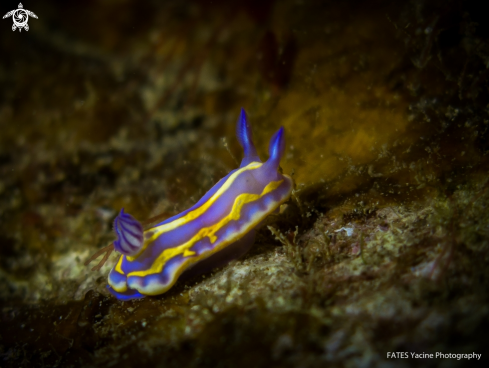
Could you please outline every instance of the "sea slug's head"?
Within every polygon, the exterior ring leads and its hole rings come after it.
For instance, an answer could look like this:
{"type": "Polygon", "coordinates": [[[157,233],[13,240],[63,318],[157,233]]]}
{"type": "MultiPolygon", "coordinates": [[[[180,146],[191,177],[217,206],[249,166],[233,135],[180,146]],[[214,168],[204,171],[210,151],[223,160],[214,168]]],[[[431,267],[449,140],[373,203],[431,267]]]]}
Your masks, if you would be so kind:
{"type": "Polygon", "coordinates": [[[141,223],[128,213],[124,213],[124,209],[123,207],[114,221],[114,229],[118,238],[114,243],[114,249],[120,253],[128,256],[132,256],[138,253],[141,249],[144,243],[143,230],[141,223]]]}
{"type": "Polygon", "coordinates": [[[282,174],[279,167],[281,159],[283,158],[286,146],[284,128],[282,127],[271,137],[269,145],[269,158],[263,163],[257,153],[254,143],[250,124],[248,123],[245,111],[242,109],[237,124],[236,130],[237,138],[244,151],[244,156],[241,162],[240,170],[242,171],[238,178],[234,182],[231,189],[238,195],[240,193],[250,193],[257,194],[266,192],[261,201],[263,205],[267,200],[275,203],[269,207],[274,209],[289,198],[293,187],[293,180],[288,176],[282,174]],[[272,190],[269,188],[278,185],[272,190]]]}

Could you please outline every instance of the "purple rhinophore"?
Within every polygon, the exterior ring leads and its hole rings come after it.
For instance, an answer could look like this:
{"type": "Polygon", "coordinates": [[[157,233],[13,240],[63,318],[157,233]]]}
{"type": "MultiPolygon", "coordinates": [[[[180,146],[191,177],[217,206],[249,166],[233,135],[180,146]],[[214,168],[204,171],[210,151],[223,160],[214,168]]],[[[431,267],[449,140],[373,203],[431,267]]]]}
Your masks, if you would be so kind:
{"type": "Polygon", "coordinates": [[[236,135],[239,143],[243,149],[244,153],[244,157],[241,163],[241,167],[245,167],[252,162],[261,162],[261,161],[258,155],[253,141],[253,137],[251,127],[247,120],[246,111],[242,108],[237,124],[236,129],[236,135]]]}

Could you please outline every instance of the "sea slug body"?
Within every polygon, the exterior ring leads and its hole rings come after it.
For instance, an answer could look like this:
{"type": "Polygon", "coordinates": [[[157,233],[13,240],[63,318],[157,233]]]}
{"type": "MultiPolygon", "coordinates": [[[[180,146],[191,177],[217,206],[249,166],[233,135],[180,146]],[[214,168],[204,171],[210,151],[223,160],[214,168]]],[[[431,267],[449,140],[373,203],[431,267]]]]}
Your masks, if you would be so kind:
{"type": "Polygon", "coordinates": [[[172,287],[184,271],[202,272],[224,264],[246,253],[253,244],[255,236],[255,228],[271,213],[289,198],[293,185],[291,178],[278,172],[279,164],[285,149],[284,128],[280,128],[271,138],[269,146],[269,159],[262,164],[253,142],[251,128],[247,121],[246,114],[243,108],[237,123],[237,138],[244,151],[244,157],[239,168],[232,171],[205,194],[193,207],[146,230],[142,226],[135,218],[122,209],[114,222],[114,227],[117,237],[113,248],[122,255],[108,276],[108,290],[119,299],[126,300],[165,293],[172,287]]]}

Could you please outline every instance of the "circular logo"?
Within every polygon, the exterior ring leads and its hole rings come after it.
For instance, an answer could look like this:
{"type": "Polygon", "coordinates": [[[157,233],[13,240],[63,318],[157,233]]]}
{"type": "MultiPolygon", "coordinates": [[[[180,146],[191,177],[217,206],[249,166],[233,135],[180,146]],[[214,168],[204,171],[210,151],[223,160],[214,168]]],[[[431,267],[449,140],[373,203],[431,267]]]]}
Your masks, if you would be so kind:
{"type": "Polygon", "coordinates": [[[20,2],[17,9],[13,10],[4,15],[3,19],[10,17],[13,19],[13,24],[12,29],[14,32],[17,28],[20,32],[24,28],[27,32],[29,29],[28,22],[29,16],[35,18],[39,18],[34,13],[28,10],[24,9],[22,4],[20,2]]]}
{"type": "Polygon", "coordinates": [[[16,9],[13,14],[12,16],[14,24],[16,27],[21,28],[25,27],[28,21],[28,14],[26,10],[22,9],[16,9]]]}

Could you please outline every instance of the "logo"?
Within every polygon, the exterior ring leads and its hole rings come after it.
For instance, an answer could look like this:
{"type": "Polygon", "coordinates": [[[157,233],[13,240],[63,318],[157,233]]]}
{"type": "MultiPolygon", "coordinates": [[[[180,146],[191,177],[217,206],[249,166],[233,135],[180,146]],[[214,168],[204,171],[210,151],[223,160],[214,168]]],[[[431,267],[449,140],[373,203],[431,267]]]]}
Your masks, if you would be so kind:
{"type": "Polygon", "coordinates": [[[13,23],[12,30],[14,31],[18,28],[20,33],[23,27],[27,32],[29,30],[28,21],[29,16],[33,17],[37,19],[38,17],[32,12],[28,10],[23,9],[23,5],[19,2],[18,8],[7,13],[3,18],[4,19],[8,17],[12,16],[14,25],[13,23]]]}

